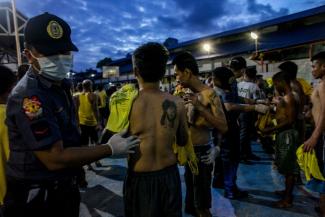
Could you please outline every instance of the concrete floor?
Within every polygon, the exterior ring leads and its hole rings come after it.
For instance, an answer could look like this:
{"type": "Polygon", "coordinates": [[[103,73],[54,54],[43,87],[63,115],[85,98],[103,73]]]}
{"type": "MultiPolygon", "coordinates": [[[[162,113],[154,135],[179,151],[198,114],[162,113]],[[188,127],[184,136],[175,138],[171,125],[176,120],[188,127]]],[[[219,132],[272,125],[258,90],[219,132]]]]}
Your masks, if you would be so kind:
{"type": "MultiPolygon", "coordinates": [[[[223,191],[219,189],[212,189],[213,199],[213,207],[210,209],[214,217],[293,217],[318,217],[314,210],[314,206],[317,202],[317,195],[307,191],[303,186],[297,186],[294,192],[295,196],[293,207],[288,209],[277,209],[273,208],[273,202],[279,199],[273,192],[283,188],[283,177],[279,175],[272,165],[271,156],[263,152],[259,144],[253,144],[254,153],[261,157],[261,161],[255,162],[251,165],[247,165],[241,164],[239,169],[238,178],[238,187],[249,191],[251,197],[241,200],[229,200],[223,197],[223,191]]],[[[119,217],[123,216],[123,198],[122,189],[124,176],[126,173],[126,160],[112,159],[102,159],[103,167],[97,168],[93,171],[87,171],[87,179],[89,184],[87,189],[81,190],[82,202],[80,208],[80,217],[119,217]]],[[[185,190],[185,184],[183,180],[184,169],[180,167],[180,171],[182,178],[183,197],[185,190]]],[[[184,214],[184,217],[191,217],[188,215],[184,214]]]]}

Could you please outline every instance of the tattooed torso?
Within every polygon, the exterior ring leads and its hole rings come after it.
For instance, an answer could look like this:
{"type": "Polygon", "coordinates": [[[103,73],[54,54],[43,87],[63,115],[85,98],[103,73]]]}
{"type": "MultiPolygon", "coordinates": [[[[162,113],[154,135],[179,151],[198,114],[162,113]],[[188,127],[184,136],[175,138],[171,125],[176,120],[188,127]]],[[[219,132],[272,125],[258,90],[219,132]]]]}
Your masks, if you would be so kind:
{"type": "Polygon", "coordinates": [[[180,99],[169,94],[158,91],[152,92],[148,92],[140,91],[138,98],[134,102],[130,116],[130,128],[131,134],[136,135],[140,138],[141,141],[139,149],[137,151],[136,155],[130,155],[130,161],[133,157],[134,166],[133,164],[133,170],[138,172],[159,170],[176,163],[176,157],[171,146],[177,141],[182,144],[186,142],[188,130],[185,115],[185,111],[183,102],[180,99]]]}

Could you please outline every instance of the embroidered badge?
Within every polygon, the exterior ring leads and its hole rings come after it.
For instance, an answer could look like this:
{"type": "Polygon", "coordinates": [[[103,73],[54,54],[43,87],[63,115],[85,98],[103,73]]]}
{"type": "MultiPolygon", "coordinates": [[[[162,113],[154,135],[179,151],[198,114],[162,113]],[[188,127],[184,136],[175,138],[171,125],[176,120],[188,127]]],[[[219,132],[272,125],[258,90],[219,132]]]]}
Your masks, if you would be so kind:
{"type": "Polygon", "coordinates": [[[63,30],[61,26],[58,22],[54,21],[50,21],[47,27],[47,31],[50,37],[56,39],[60,39],[63,35],[63,30]]]}
{"type": "Polygon", "coordinates": [[[28,118],[32,120],[33,119],[38,118],[41,114],[42,116],[42,110],[41,103],[38,97],[37,96],[33,96],[30,98],[24,98],[23,101],[23,109],[25,113],[28,117],[28,118]]]}

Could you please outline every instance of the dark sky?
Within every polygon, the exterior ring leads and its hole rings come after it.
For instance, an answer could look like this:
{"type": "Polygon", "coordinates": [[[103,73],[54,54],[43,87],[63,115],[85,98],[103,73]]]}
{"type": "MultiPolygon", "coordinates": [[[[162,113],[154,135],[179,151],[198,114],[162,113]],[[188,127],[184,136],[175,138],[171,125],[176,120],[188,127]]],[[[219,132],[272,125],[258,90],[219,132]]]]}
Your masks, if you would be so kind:
{"type": "Polygon", "coordinates": [[[66,20],[72,26],[72,36],[73,40],[78,47],[80,51],[76,53],[74,62],[75,70],[82,70],[90,67],[95,68],[97,62],[104,57],[109,57],[116,59],[123,57],[129,52],[131,52],[139,45],[149,41],[157,41],[163,43],[166,38],[171,37],[177,38],[180,42],[243,26],[313,8],[321,5],[325,5],[325,0],[16,0],[17,9],[27,16],[31,17],[47,11],[57,15],[66,20]]]}

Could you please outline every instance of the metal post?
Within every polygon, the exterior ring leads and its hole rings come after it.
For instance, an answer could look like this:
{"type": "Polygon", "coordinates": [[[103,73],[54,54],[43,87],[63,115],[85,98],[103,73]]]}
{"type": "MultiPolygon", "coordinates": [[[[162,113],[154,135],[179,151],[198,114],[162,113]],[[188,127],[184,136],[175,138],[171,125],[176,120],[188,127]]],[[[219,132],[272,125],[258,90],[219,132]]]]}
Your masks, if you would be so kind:
{"type": "Polygon", "coordinates": [[[255,49],[256,55],[258,52],[258,43],[256,38],[255,40],[255,49]]]}
{"type": "Polygon", "coordinates": [[[15,0],[12,0],[12,7],[13,17],[15,33],[16,47],[17,57],[18,63],[18,65],[19,67],[22,63],[21,55],[20,50],[21,50],[20,48],[20,44],[18,32],[18,28],[16,12],[16,7],[15,0]]]}

